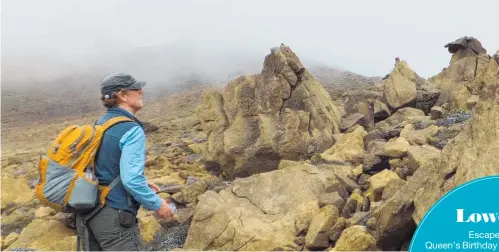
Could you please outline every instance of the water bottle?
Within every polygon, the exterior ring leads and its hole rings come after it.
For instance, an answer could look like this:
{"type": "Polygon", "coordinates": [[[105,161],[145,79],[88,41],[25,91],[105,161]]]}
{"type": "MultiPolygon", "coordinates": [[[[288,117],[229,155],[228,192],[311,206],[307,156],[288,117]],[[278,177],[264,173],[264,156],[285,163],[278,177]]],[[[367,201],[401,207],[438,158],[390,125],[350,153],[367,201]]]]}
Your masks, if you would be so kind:
{"type": "Polygon", "coordinates": [[[176,205],[172,202],[169,203],[169,204],[172,209],[175,214],[177,211],[176,205]]]}

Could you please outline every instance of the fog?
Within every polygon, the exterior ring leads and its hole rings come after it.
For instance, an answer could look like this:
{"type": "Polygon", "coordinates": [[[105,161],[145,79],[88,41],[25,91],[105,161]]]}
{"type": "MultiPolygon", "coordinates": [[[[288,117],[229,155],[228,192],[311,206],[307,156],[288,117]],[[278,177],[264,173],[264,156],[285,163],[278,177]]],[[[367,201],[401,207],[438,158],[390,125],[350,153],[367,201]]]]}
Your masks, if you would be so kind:
{"type": "Polygon", "coordinates": [[[172,85],[181,80],[201,78],[203,82],[218,82],[233,78],[243,73],[260,71],[265,56],[271,48],[285,43],[300,57],[307,67],[321,65],[352,71],[367,76],[382,76],[391,71],[396,56],[406,61],[422,77],[431,77],[448,65],[451,56],[443,45],[463,36],[477,37],[490,55],[499,49],[499,0],[467,1],[458,0],[434,1],[427,0],[411,1],[336,1],[328,0],[321,1],[205,0],[201,1],[131,0],[87,0],[83,1],[69,0],[1,0],[1,16],[2,86],[25,86],[70,76],[90,76],[99,78],[112,71],[127,71],[149,82],[151,86],[172,85]]]}

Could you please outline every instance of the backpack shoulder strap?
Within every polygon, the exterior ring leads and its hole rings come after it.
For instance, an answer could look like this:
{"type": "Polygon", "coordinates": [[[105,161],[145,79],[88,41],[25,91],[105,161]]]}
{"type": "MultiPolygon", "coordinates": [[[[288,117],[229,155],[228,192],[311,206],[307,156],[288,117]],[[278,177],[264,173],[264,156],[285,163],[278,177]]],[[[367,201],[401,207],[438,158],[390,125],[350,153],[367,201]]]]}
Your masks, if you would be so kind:
{"type": "Polygon", "coordinates": [[[118,116],[120,117],[115,117],[110,119],[103,124],[101,126],[102,131],[106,131],[109,128],[113,126],[118,123],[130,121],[128,122],[134,122],[133,120],[127,117],[123,116],[118,116]]]}

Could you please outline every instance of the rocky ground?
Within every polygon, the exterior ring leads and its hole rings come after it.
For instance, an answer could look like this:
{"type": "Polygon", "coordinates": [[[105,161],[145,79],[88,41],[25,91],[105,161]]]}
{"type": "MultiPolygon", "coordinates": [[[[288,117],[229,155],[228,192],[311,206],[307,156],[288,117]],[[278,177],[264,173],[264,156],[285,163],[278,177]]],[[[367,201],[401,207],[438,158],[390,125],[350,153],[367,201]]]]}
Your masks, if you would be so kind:
{"type": "MultiPolygon", "coordinates": [[[[177,203],[179,210],[174,220],[161,220],[143,209],[138,213],[142,250],[329,250],[338,251],[407,250],[413,232],[428,209],[445,193],[458,185],[475,178],[499,173],[494,158],[499,148],[496,120],[499,112],[496,93],[499,82],[499,55],[488,56],[477,39],[464,37],[446,45],[451,55],[450,65],[439,74],[427,80],[418,76],[405,61],[396,58],[393,70],[383,78],[366,88],[362,85],[345,90],[338,94],[328,88],[305,68],[290,48],[283,45],[273,49],[265,58],[261,74],[237,77],[223,89],[204,88],[182,93],[151,105],[138,116],[147,122],[148,147],[146,176],[163,188],[161,196],[177,203]]],[[[2,161],[2,249],[74,250],[76,238],[70,217],[40,205],[32,190],[37,181],[36,161],[48,139],[65,126],[63,120],[43,128],[29,128],[30,139],[22,139],[14,128],[1,132],[7,141],[2,161]]],[[[92,114],[82,119],[67,119],[65,124],[92,121],[96,115],[92,114]]]]}

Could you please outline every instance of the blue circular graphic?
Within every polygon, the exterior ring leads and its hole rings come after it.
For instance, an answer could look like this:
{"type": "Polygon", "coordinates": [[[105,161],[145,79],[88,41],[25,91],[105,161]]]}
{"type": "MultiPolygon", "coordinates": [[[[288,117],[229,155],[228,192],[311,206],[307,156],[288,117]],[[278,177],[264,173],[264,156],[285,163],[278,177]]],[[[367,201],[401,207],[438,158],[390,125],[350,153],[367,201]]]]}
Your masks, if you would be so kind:
{"type": "Polygon", "coordinates": [[[455,188],[446,194],[437,202],[432,207],[424,216],[414,234],[408,251],[499,251],[499,176],[489,176],[480,178],[470,181],[455,188]]]}

